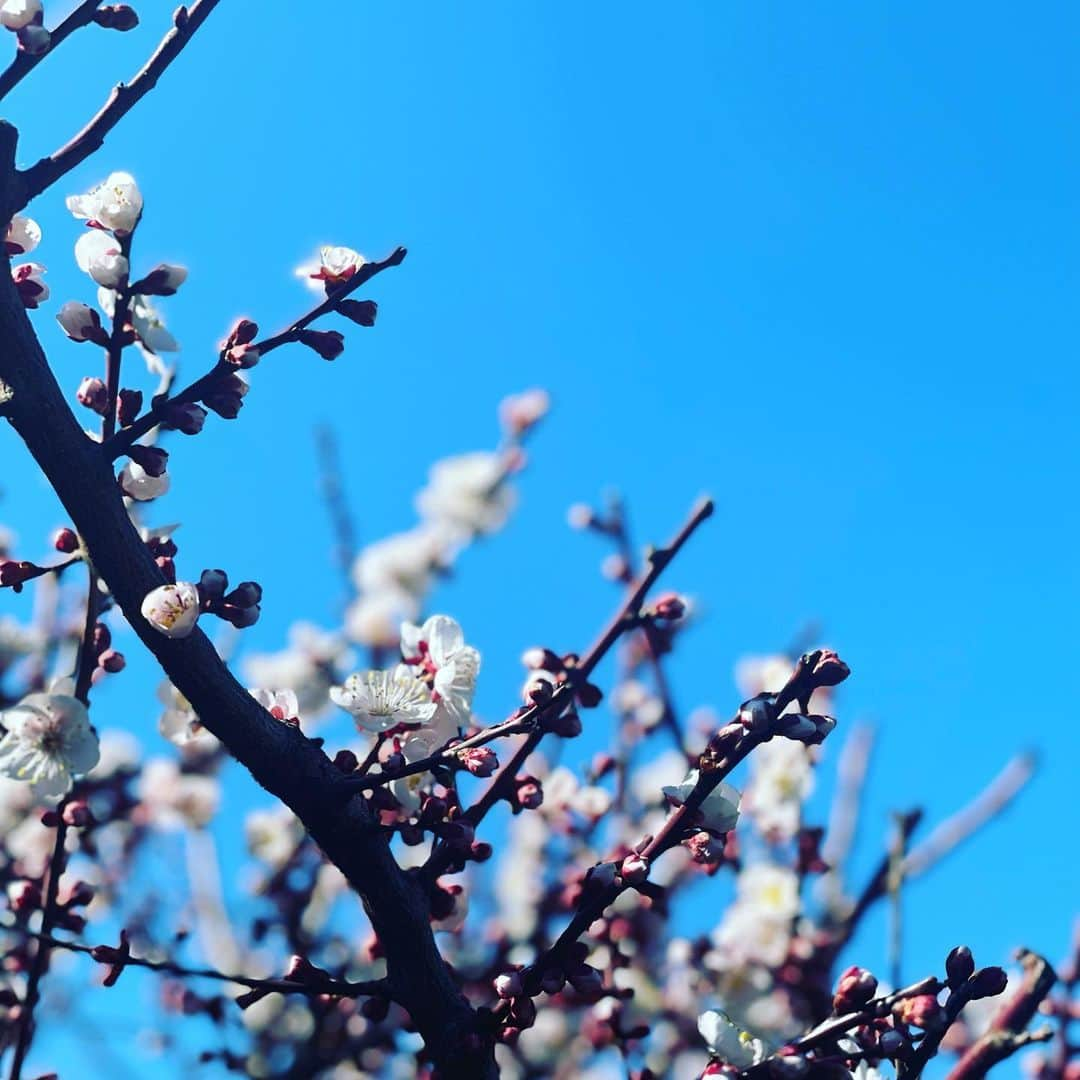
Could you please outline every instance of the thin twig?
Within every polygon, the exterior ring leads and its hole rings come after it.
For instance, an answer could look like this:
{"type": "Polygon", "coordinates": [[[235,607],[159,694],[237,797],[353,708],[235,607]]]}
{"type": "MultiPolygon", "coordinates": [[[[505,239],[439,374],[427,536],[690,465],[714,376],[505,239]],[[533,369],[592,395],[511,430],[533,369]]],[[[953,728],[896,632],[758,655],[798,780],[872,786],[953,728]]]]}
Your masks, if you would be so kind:
{"type": "Polygon", "coordinates": [[[19,1023],[18,1036],[9,1080],[20,1080],[21,1072],[33,1033],[33,1013],[40,996],[40,984],[48,965],[51,941],[49,937],[57,911],[57,900],[60,878],[63,871],[67,825],[63,817],[63,803],[57,809],[57,822],[53,848],[48,868],[48,882],[42,912],[41,931],[28,980],[19,1023]]]}
{"type": "Polygon", "coordinates": [[[102,0],[84,0],[79,6],[51,31],[48,48],[43,53],[33,53],[21,48],[14,59],[0,75],[0,101],[39,64],[47,57],[53,54],[61,43],[74,31],[90,24],[102,0]]]}
{"type": "MultiPolygon", "coordinates": [[[[210,371],[170,398],[162,398],[132,424],[116,434],[105,443],[104,450],[111,459],[119,457],[137,440],[159,424],[171,407],[195,402],[212,389],[220,377],[236,370],[232,364],[220,360],[210,371]]],[[[298,340],[301,332],[317,319],[334,310],[339,302],[384,269],[400,265],[407,253],[405,247],[398,247],[385,259],[366,263],[347,281],[327,295],[325,299],[282,332],[254,344],[261,357],[278,347],[298,340]]]]}
{"type": "MultiPolygon", "coordinates": [[[[243,975],[223,973],[215,969],[186,967],[170,960],[157,961],[128,954],[123,960],[123,966],[133,966],[186,978],[203,978],[245,986],[251,989],[282,993],[296,993],[311,996],[333,996],[347,998],[366,996],[387,996],[389,988],[387,981],[382,979],[355,982],[331,979],[303,982],[288,979],[258,978],[243,975]]],[[[61,948],[68,951],[93,956],[95,947],[59,939],[43,934],[33,934],[35,938],[52,948],[61,948]]],[[[102,964],[109,961],[97,960],[102,964]]]]}
{"type": "Polygon", "coordinates": [[[97,114],[66,144],[28,169],[16,173],[13,210],[20,209],[73,169],[103,145],[106,136],[133,107],[151,90],[216,6],[219,0],[196,0],[190,9],[182,5],[174,12],[172,29],[166,34],[153,54],[128,85],[118,84],[97,114]]]}

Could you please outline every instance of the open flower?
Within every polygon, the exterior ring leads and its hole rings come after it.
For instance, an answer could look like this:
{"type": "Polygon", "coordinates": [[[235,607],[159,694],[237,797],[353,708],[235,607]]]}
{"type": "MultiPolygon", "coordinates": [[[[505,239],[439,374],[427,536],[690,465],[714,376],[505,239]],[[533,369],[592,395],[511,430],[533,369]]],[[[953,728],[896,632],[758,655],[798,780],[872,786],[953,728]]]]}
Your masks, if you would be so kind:
{"type": "Polygon", "coordinates": [[[503,456],[494,453],[479,451],[443,459],[435,463],[429,473],[428,484],[416,496],[416,509],[425,520],[449,526],[467,535],[492,533],[503,526],[515,502],[514,491],[505,483],[507,466],[503,456]]]}
{"type": "Polygon", "coordinates": [[[218,740],[201,723],[197,714],[188,701],[172,683],[166,680],[158,687],[157,698],[165,707],[158,721],[158,732],[179,748],[199,751],[212,751],[218,744],[218,740]]]}
{"type": "Polygon", "coordinates": [[[82,233],[75,244],[75,259],[79,269],[88,274],[95,283],[105,288],[114,289],[127,277],[129,270],[129,262],[122,252],[120,244],[111,234],[95,229],[82,233]]]}
{"type": "Polygon", "coordinates": [[[74,774],[84,774],[92,769],[99,761],[99,745],[85,706],[76,698],[66,693],[31,693],[13,707],[0,713],[0,721],[7,730],[0,744],[0,775],[31,783],[39,796],[58,798],[71,790],[74,774]]]}
{"type": "Polygon", "coordinates": [[[465,645],[462,629],[454,619],[444,615],[435,615],[426,620],[422,627],[411,623],[403,623],[401,629],[401,648],[404,661],[418,675],[430,681],[432,698],[440,707],[440,713],[452,724],[459,727],[467,725],[471,716],[471,706],[480,664],[480,654],[475,648],[465,645]]]}
{"type": "Polygon", "coordinates": [[[330,700],[351,714],[359,730],[378,733],[400,725],[419,725],[430,721],[435,715],[437,707],[426,684],[415,676],[406,665],[402,664],[389,671],[370,671],[352,674],[342,686],[332,687],[329,692],[330,700]]]}
{"type": "Polygon", "coordinates": [[[41,240],[41,231],[39,225],[32,218],[16,215],[11,220],[8,226],[5,239],[6,252],[10,256],[26,254],[35,249],[41,240]]]}
{"type": "Polygon", "coordinates": [[[159,586],[145,596],[141,606],[141,614],[156,629],[170,638],[186,637],[194,630],[200,613],[200,598],[197,586],[189,582],[179,582],[159,586]]]}
{"type": "Polygon", "coordinates": [[[299,715],[299,705],[296,693],[290,689],[276,690],[269,690],[252,688],[248,690],[256,701],[276,719],[286,722],[296,722],[299,715]]]}
{"type": "Polygon", "coordinates": [[[362,255],[350,248],[342,246],[322,246],[319,252],[319,262],[301,265],[296,271],[297,276],[304,278],[312,287],[318,288],[321,281],[327,289],[348,281],[366,261],[362,255]]]}
{"type": "MultiPolygon", "coordinates": [[[[699,810],[705,829],[717,833],[727,832],[734,828],[739,815],[740,794],[735,788],[725,782],[720,782],[706,797],[699,810]]],[[[662,789],[665,796],[675,806],[682,806],[698,784],[700,774],[698,769],[692,769],[678,786],[666,786],[662,789]]]]}
{"type": "Polygon", "coordinates": [[[105,182],[84,195],[70,196],[66,199],[66,205],[75,217],[98,225],[119,235],[130,233],[137,223],[143,208],[142,196],[132,176],[125,172],[113,172],[105,182]]]}
{"type": "Polygon", "coordinates": [[[767,1056],[767,1050],[762,1040],[755,1038],[732,1021],[727,1014],[719,1010],[708,1010],[698,1018],[698,1029],[713,1056],[739,1069],[744,1069],[760,1063],[767,1056]]]}

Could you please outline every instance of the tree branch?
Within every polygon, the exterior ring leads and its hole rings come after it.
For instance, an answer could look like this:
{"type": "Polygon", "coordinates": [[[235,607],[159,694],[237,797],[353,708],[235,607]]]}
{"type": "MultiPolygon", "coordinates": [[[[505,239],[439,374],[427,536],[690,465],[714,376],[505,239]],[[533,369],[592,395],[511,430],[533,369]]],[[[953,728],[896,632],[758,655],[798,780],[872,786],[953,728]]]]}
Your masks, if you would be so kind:
{"type": "MultiPolygon", "coordinates": [[[[461,993],[434,943],[426,891],[398,866],[365,801],[346,789],[343,776],[316,744],[265,711],[225,667],[208,638],[198,629],[187,638],[170,639],[155,630],[141,615],[142,599],[166,580],[129,518],[106,454],[83,433],[52,374],[13,283],[5,257],[0,266],[0,380],[8,388],[0,411],[18,432],[60,498],[85,545],[92,565],[106,582],[129,623],[206,726],[267,790],[291,808],[323,851],[359,893],[387,958],[389,994],[409,1012],[431,1055],[447,1077],[494,1077],[492,1041],[478,1035],[478,1018],[461,993]]],[[[0,207],[11,212],[16,129],[0,122],[0,207]]]]}
{"type": "MultiPolygon", "coordinates": [[[[153,406],[133,423],[107,440],[104,445],[107,455],[114,460],[125,452],[132,444],[159,424],[171,407],[199,401],[221,377],[236,370],[233,365],[220,359],[211,370],[171,397],[156,400],[153,406]]],[[[282,332],[252,344],[261,357],[279,347],[299,340],[300,335],[312,322],[336,309],[337,305],[350,294],[383,270],[400,265],[408,251],[403,247],[398,247],[384,259],[365,263],[350,279],[331,293],[321,302],[282,332]]]]}
{"type": "Polygon", "coordinates": [[[173,15],[173,28],[166,34],[153,54],[128,85],[119,83],[96,115],[66,144],[28,169],[17,173],[8,213],[16,212],[73,169],[103,145],[106,136],[134,106],[151,90],[216,6],[219,0],[196,0],[190,9],[181,5],[173,15]]]}
{"type": "Polygon", "coordinates": [[[61,43],[74,31],[90,24],[102,0],[84,0],[79,6],[50,32],[49,47],[44,53],[35,54],[21,48],[10,64],[0,75],[0,101],[40,63],[54,52],[61,43]]]}

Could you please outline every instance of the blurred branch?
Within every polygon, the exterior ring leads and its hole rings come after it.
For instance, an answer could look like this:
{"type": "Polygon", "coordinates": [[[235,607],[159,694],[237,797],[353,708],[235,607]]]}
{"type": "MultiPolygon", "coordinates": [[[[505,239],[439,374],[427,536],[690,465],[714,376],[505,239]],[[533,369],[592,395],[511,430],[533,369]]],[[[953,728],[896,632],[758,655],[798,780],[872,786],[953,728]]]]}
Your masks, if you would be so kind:
{"type": "Polygon", "coordinates": [[[905,859],[903,869],[905,877],[914,877],[926,872],[943,857],[1004,810],[1015,798],[1034,775],[1037,765],[1035,753],[1027,752],[1012,759],[978,796],[960,811],[937,826],[926,840],[914,849],[905,859]]]}

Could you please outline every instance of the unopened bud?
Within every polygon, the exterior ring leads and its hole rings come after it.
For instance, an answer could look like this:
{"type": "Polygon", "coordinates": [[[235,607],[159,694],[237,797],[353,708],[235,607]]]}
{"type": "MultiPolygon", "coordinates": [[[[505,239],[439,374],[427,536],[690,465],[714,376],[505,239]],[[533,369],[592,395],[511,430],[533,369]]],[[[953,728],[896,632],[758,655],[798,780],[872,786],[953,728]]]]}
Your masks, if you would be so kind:
{"type": "Polygon", "coordinates": [[[975,963],[970,948],[961,945],[954,948],[948,955],[945,966],[948,984],[952,989],[956,989],[971,977],[975,969],[975,963]]]}
{"type": "Polygon", "coordinates": [[[496,754],[490,747],[483,746],[468,749],[459,753],[459,759],[467,770],[473,775],[479,777],[490,777],[498,767],[498,760],[496,754]]]}
{"type": "Polygon", "coordinates": [[[52,540],[52,544],[56,551],[68,554],[73,553],[78,550],[79,542],[77,534],[71,529],[66,527],[58,530],[54,533],[52,540]]]}
{"type": "Polygon", "coordinates": [[[983,998],[996,996],[1004,992],[1008,983],[1008,976],[1002,968],[995,966],[991,966],[979,970],[972,975],[968,984],[970,1000],[975,1000],[983,998]]]}
{"type": "Polygon", "coordinates": [[[76,393],[78,403],[103,416],[107,408],[108,394],[105,383],[98,377],[84,377],[76,393]]]}
{"type": "Polygon", "coordinates": [[[104,6],[96,10],[93,16],[93,21],[103,28],[116,30],[121,32],[133,30],[138,24],[139,20],[136,11],[126,4],[115,4],[104,6]]]}

